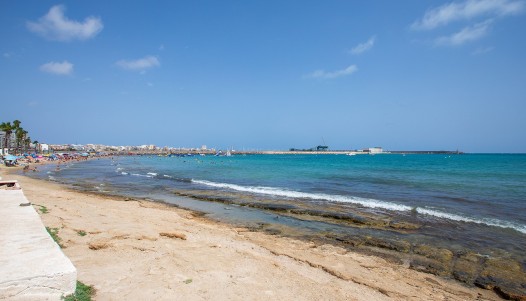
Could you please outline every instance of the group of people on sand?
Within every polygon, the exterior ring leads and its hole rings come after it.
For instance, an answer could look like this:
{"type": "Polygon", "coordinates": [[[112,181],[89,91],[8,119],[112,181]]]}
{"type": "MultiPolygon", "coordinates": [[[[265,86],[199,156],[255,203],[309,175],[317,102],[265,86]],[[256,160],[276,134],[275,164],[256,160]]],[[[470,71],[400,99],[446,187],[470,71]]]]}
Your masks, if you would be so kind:
{"type": "Polygon", "coordinates": [[[35,172],[37,171],[37,167],[36,166],[30,167],[30,165],[28,164],[23,167],[23,172],[31,171],[35,172]]]}
{"type": "MultiPolygon", "coordinates": [[[[62,154],[40,155],[34,154],[30,155],[28,154],[24,154],[19,156],[7,155],[3,157],[10,156],[10,160],[3,162],[0,160],[0,164],[1,163],[6,163],[7,166],[17,166],[23,167],[22,171],[26,172],[31,171],[36,172],[38,170],[35,164],[57,163],[57,170],[60,170],[60,163],[76,161],[81,161],[88,160],[88,156],[83,156],[76,154],[62,154]],[[10,163],[9,165],[7,163],[10,163]]],[[[1,160],[3,158],[0,155],[1,160]]]]}

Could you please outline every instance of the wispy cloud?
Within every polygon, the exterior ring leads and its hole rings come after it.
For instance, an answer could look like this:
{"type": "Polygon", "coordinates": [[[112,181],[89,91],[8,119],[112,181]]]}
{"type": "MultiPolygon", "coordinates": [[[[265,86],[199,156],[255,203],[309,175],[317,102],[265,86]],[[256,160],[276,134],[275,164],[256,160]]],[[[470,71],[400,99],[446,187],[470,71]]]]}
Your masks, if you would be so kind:
{"type": "Polygon", "coordinates": [[[121,60],[116,62],[116,65],[124,69],[129,70],[136,70],[143,71],[147,69],[160,66],[160,63],[156,56],[147,56],[145,57],[140,59],[134,60],[121,60]]]}
{"type": "Polygon", "coordinates": [[[488,53],[494,50],[496,48],[492,46],[487,46],[489,47],[480,47],[476,49],[476,50],[471,53],[474,55],[480,55],[488,53]]]}
{"type": "Polygon", "coordinates": [[[356,65],[352,65],[344,69],[331,72],[327,72],[323,70],[317,70],[311,73],[306,75],[305,77],[310,78],[329,79],[332,79],[340,77],[349,75],[358,71],[358,69],[356,65]]]}
{"type": "Polygon", "coordinates": [[[464,20],[469,20],[477,17],[492,16],[492,17],[503,16],[515,14],[522,12],[524,8],[524,1],[504,0],[468,0],[464,2],[455,2],[447,4],[428,10],[422,18],[414,22],[411,26],[412,29],[419,30],[428,30],[443,26],[455,21],[464,20]]]}
{"type": "Polygon", "coordinates": [[[64,62],[49,62],[40,66],[40,70],[44,72],[59,75],[68,75],[72,73],[73,71],[73,64],[67,61],[62,61],[64,62]]]}
{"type": "Polygon", "coordinates": [[[476,25],[466,27],[459,31],[449,36],[443,36],[436,39],[435,42],[436,45],[455,46],[461,45],[467,42],[478,40],[486,35],[492,23],[492,20],[487,20],[480,23],[474,24],[476,25]]]}
{"type": "Polygon", "coordinates": [[[356,55],[360,54],[369,50],[374,46],[376,38],[376,36],[371,36],[366,42],[358,44],[358,45],[351,49],[350,53],[356,55]]]}
{"type": "Polygon", "coordinates": [[[82,22],[71,20],[64,16],[65,7],[62,4],[51,7],[48,13],[35,22],[27,22],[27,28],[31,31],[44,37],[50,40],[67,41],[78,39],[79,40],[85,40],[95,37],[103,28],[103,24],[100,18],[94,17],[92,16],[88,17],[82,22]]]}

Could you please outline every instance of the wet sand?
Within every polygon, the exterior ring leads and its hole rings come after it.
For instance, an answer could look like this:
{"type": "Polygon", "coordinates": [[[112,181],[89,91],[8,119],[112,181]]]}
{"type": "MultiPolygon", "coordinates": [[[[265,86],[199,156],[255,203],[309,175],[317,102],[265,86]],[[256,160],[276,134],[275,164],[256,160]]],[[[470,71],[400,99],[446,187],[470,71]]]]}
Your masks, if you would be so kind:
{"type": "Polygon", "coordinates": [[[64,252],[77,268],[79,280],[96,288],[95,300],[341,300],[501,300],[494,292],[464,285],[456,281],[413,270],[407,265],[396,264],[378,257],[356,253],[334,245],[297,240],[242,228],[238,228],[206,219],[198,213],[155,202],[97,195],[72,190],[60,185],[15,174],[6,175],[6,168],[1,168],[0,172],[3,179],[19,179],[25,195],[39,213],[45,225],[51,228],[58,228],[64,252]]]}

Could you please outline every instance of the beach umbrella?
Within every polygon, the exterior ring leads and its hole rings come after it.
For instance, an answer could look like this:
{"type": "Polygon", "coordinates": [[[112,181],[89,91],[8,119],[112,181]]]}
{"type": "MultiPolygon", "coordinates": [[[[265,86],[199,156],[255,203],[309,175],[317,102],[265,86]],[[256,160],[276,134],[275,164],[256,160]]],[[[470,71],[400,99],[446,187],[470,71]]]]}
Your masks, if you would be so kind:
{"type": "Polygon", "coordinates": [[[15,161],[19,158],[18,157],[11,155],[6,155],[5,157],[4,155],[4,160],[9,161],[15,161]]]}

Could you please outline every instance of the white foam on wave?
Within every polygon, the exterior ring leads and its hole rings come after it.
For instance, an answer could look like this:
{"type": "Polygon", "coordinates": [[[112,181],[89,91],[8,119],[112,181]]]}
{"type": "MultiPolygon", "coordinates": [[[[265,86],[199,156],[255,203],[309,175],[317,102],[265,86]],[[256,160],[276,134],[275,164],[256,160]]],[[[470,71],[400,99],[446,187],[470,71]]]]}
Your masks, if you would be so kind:
{"type": "MultiPolygon", "coordinates": [[[[372,199],[358,197],[301,192],[270,187],[254,186],[244,186],[233,184],[219,183],[201,180],[197,180],[191,179],[192,183],[204,185],[212,187],[220,188],[259,194],[278,196],[293,198],[298,198],[318,200],[324,200],[337,202],[357,204],[370,208],[377,208],[395,211],[410,211],[414,209],[410,206],[372,199]]],[[[464,216],[456,214],[447,213],[433,209],[417,207],[416,210],[419,214],[423,214],[435,217],[457,221],[481,224],[503,228],[510,228],[526,234],[526,225],[503,221],[496,219],[483,218],[479,219],[464,216]]]]}
{"type": "Polygon", "coordinates": [[[130,173],[125,172],[121,172],[122,175],[128,175],[130,173]]]}
{"type": "Polygon", "coordinates": [[[145,177],[149,178],[153,178],[153,175],[148,174],[146,175],[139,174],[135,173],[131,173],[132,176],[145,177]]]}
{"type": "Polygon", "coordinates": [[[479,224],[483,224],[503,228],[510,228],[520,232],[526,234],[526,225],[522,225],[511,222],[504,221],[496,219],[484,218],[478,219],[455,214],[447,213],[431,209],[422,208],[418,207],[416,209],[418,213],[451,220],[457,221],[474,223],[479,224]]]}
{"type": "Polygon", "coordinates": [[[235,184],[218,183],[206,181],[194,180],[192,178],[192,182],[195,183],[220,188],[224,188],[253,193],[278,196],[294,198],[298,198],[318,200],[324,200],[349,203],[357,204],[371,208],[378,208],[399,211],[410,211],[412,208],[408,206],[404,205],[386,202],[373,199],[369,199],[357,197],[322,194],[308,193],[281,189],[270,187],[263,187],[259,186],[255,187],[235,185],[235,184]]]}
{"type": "Polygon", "coordinates": [[[147,175],[155,176],[159,175],[157,173],[149,172],[148,171],[147,175]]]}
{"type": "Polygon", "coordinates": [[[172,178],[172,176],[167,175],[163,175],[163,177],[170,178],[172,178]]]}
{"type": "Polygon", "coordinates": [[[108,190],[103,190],[105,189],[99,186],[94,186],[95,189],[99,192],[104,192],[102,193],[109,192],[108,190]]]}

